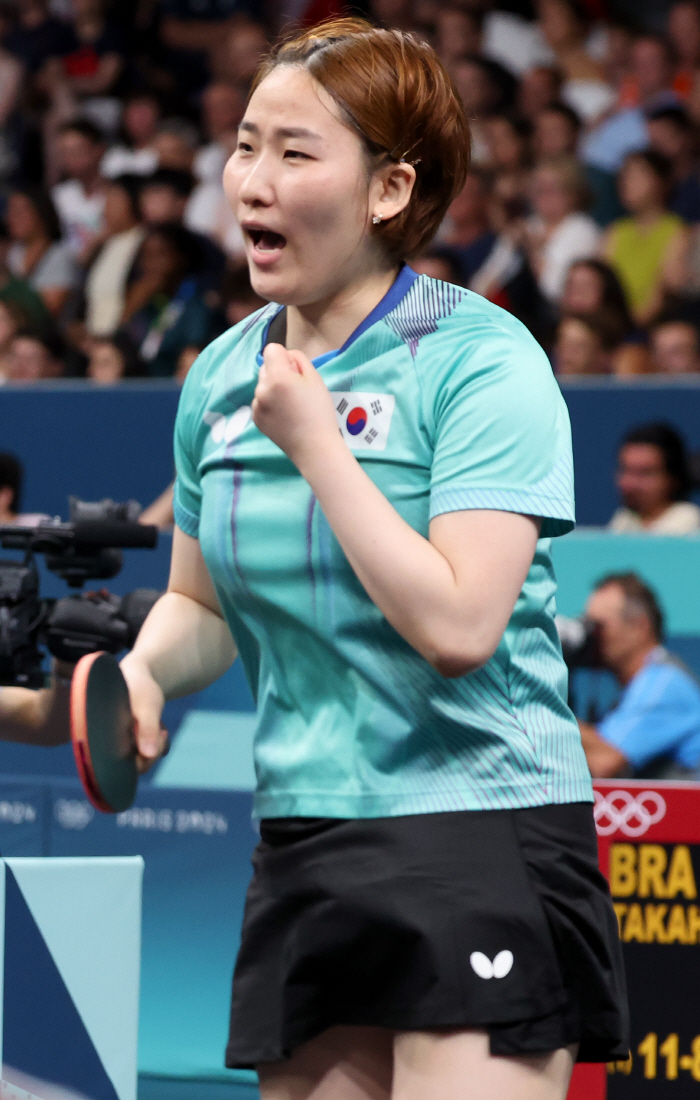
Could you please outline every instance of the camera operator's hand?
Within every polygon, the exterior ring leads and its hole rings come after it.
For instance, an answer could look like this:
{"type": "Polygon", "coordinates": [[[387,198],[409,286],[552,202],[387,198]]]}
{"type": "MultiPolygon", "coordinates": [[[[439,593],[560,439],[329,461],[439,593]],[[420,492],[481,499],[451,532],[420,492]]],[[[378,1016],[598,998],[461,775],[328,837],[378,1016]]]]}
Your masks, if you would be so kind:
{"type": "Polygon", "coordinates": [[[70,742],[70,682],[75,665],[54,660],[50,687],[36,690],[20,687],[8,686],[0,689],[0,740],[50,747],[70,742]]]}
{"type": "Polygon", "coordinates": [[[135,733],[138,750],[137,764],[141,773],[148,771],[164,753],[168,740],[167,732],[161,724],[161,717],[165,699],[163,691],[151,674],[147,665],[136,656],[130,654],[121,661],[120,667],[128,685],[132,712],[135,720],[135,733]]]}

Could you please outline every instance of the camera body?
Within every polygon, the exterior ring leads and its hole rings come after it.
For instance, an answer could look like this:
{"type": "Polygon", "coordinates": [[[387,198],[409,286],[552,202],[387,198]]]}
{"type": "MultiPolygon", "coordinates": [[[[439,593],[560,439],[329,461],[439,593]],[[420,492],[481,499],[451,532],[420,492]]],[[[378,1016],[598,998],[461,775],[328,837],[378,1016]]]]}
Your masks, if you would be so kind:
{"type": "Polygon", "coordinates": [[[604,667],[600,650],[599,625],[592,620],[584,617],[578,618],[569,618],[557,615],[555,620],[565,662],[569,668],[584,668],[599,669],[604,667]]]}
{"type": "Polygon", "coordinates": [[[72,664],[85,654],[102,649],[115,653],[132,646],[150,608],[161,594],[156,590],[138,589],[120,599],[103,589],[58,600],[45,600],[40,598],[40,581],[35,554],[43,553],[47,568],[65,580],[70,588],[81,588],[87,580],[105,580],[115,576],[123,566],[122,548],[155,548],[158,529],[137,523],[140,506],[134,501],[116,504],[112,501],[85,502],[71,496],[69,523],[54,520],[34,527],[0,526],[0,546],[24,552],[23,561],[0,559],[0,684],[38,688],[44,685],[42,644],[56,657],[72,664]]]}

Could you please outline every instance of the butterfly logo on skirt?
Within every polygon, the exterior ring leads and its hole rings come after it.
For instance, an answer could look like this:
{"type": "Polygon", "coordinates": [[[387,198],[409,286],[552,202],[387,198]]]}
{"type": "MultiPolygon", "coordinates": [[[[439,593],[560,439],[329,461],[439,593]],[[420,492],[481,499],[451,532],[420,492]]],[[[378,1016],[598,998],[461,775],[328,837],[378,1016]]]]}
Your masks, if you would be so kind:
{"type": "Polygon", "coordinates": [[[499,979],[504,977],[511,971],[514,961],[513,953],[509,950],[503,950],[497,954],[492,962],[483,952],[475,951],[470,956],[470,963],[475,973],[481,978],[487,980],[495,977],[499,979]]]}

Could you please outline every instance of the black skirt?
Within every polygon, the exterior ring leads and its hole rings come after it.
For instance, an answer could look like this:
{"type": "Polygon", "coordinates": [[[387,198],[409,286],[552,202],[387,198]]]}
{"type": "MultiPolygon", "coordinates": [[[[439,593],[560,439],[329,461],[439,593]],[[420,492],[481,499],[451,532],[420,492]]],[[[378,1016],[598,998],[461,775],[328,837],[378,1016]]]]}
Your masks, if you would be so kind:
{"type": "Polygon", "coordinates": [[[281,819],[263,821],[247,898],[240,949],[235,970],[227,1067],[238,1068],[286,1059],[295,1048],[334,1025],[364,1025],[399,1030],[475,1028],[488,1030],[492,1054],[509,1055],[547,1052],[579,1042],[579,1061],[601,1062],[628,1057],[628,1014],[618,929],[606,882],[599,870],[591,804],[581,803],[516,810],[451,812],[365,820],[281,819]]]}

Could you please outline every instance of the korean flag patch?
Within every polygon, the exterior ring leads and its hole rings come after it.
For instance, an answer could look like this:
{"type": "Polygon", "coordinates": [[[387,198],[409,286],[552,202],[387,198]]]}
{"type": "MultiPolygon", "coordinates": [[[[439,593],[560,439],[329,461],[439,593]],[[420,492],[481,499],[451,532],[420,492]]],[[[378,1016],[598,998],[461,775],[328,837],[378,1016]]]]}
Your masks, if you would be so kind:
{"type": "Polygon", "coordinates": [[[386,447],[395,403],[394,395],[353,391],[355,392],[333,392],[333,397],[339,428],[344,439],[352,451],[365,450],[383,451],[386,447]]]}

